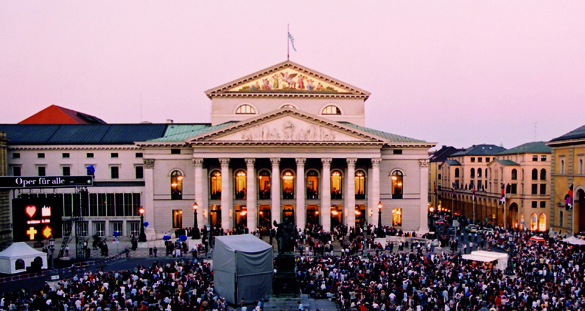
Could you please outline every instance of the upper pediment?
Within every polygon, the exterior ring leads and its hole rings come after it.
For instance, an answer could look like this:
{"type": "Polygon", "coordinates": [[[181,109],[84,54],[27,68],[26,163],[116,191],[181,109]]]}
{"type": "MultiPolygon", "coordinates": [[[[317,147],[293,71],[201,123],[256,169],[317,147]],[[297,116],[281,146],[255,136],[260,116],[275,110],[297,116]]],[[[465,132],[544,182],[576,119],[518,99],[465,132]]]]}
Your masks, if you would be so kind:
{"type": "Polygon", "coordinates": [[[353,128],[315,116],[304,113],[292,108],[283,108],[283,109],[223,128],[195,137],[186,140],[187,143],[234,144],[242,143],[249,144],[260,144],[264,143],[281,144],[301,144],[305,143],[314,144],[382,144],[386,142],[383,138],[357,130],[353,128]]]}
{"type": "Polygon", "coordinates": [[[205,92],[209,98],[231,96],[229,97],[246,96],[310,96],[357,97],[367,99],[370,93],[308,68],[299,65],[290,61],[286,61],[281,63],[209,90],[205,92]]]}

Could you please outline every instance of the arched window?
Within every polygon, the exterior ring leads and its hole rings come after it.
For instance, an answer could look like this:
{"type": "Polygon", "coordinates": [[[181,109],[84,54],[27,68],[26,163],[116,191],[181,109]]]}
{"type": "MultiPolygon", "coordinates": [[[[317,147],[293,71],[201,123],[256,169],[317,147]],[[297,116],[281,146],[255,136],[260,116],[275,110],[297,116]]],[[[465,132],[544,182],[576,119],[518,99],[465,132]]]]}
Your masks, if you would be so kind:
{"type": "Polygon", "coordinates": [[[532,180],[537,180],[538,178],[538,171],[537,169],[533,169],[532,172],[532,180]]]}
{"type": "Polygon", "coordinates": [[[240,170],[236,172],[235,177],[235,184],[234,182],[235,190],[235,199],[237,200],[241,200],[246,199],[246,182],[247,184],[246,172],[242,170],[240,170]]]}
{"type": "Polygon", "coordinates": [[[309,170],[307,174],[307,179],[306,183],[307,187],[306,192],[306,198],[309,199],[318,199],[319,187],[319,177],[317,171],[313,170],[309,170]]]}
{"type": "Polygon", "coordinates": [[[281,109],[284,108],[288,108],[297,109],[297,107],[296,107],[292,104],[285,104],[280,107],[281,109]]]}
{"type": "Polygon", "coordinates": [[[563,227],[564,225],[564,213],[562,209],[559,209],[559,221],[558,223],[560,227],[563,227]]]}
{"type": "Polygon", "coordinates": [[[480,178],[482,177],[482,169],[480,168],[478,168],[477,173],[477,177],[480,178]]]}
{"type": "Polygon", "coordinates": [[[256,112],[255,108],[248,104],[241,104],[236,110],[236,114],[256,114],[256,112]]]}
{"type": "Polygon", "coordinates": [[[181,200],[182,198],[182,190],[183,174],[179,170],[175,170],[171,172],[171,199],[174,200],[181,200]]]}
{"type": "Polygon", "coordinates": [[[295,188],[294,181],[294,174],[291,170],[287,170],[283,172],[282,177],[282,195],[283,199],[294,199],[294,192],[295,188]]]}
{"type": "Polygon", "coordinates": [[[365,199],[365,193],[366,195],[365,188],[366,190],[365,184],[366,186],[365,177],[365,172],[361,170],[359,170],[355,172],[355,199],[365,199]]]}
{"type": "Polygon", "coordinates": [[[210,199],[213,200],[220,200],[221,198],[221,185],[222,187],[221,172],[218,170],[216,170],[211,172],[210,177],[210,199]]]}
{"type": "Polygon", "coordinates": [[[258,187],[259,193],[259,197],[261,200],[264,199],[270,199],[271,197],[271,187],[270,172],[267,170],[262,170],[259,174],[259,183],[258,187]]]}
{"type": "Polygon", "coordinates": [[[541,169],[540,174],[540,180],[546,180],[546,169],[541,169]]]}
{"type": "Polygon", "coordinates": [[[538,230],[542,232],[546,231],[546,215],[543,213],[541,213],[539,217],[538,228],[538,230]]]}
{"type": "Polygon", "coordinates": [[[342,199],[342,173],[338,170],[333,170],[331,174],[331,199],[342,199]]]}
{"type": "Polygon", "coordinates": [[[537,230],[538,220],[537,215],[538,214],[535,213],[531,214],[531,218],[530,222],[531,222],[530,226],[530,230],[534,231],[537,230]]]}
{"type": "Polygon", "coordinates": [[[21,270],[25,269],[25,261],[22,259],[17,259],[15,262],[15,270],[21,270]]]}
{"type": "Polygon", "coordinates": [[[515,169],[514,168],[511,172],[511,179],[513,180],[517,180],[517,170],[515,169]]]}
{"type": "Polygon", "coordinates": [[[329,105],[325,107],[324,107],[322,111],[322,115],[340,115],[342,114],[340,109],[337,106],[333,105],[329,105]]]}
{"type": "Polygon", "coordinates": [[[470,178],[475,178],[475,168],[471,168],[470,173],[470,178]]]}
{"type": "Polygon", "coordinates": [[[458,178],[460,174],[459,173],[459,168],[456,168],[455,171],[455,177],[458,178]]]}
{"type": "Polygon", "coordinates": [[[395,199],[402,199],[403,197],[403,174],[401,171],[397,170],[392,173],[391,177],[392,183],[392,190],[391,188],[392,194],[392,198],[395,199]]]}

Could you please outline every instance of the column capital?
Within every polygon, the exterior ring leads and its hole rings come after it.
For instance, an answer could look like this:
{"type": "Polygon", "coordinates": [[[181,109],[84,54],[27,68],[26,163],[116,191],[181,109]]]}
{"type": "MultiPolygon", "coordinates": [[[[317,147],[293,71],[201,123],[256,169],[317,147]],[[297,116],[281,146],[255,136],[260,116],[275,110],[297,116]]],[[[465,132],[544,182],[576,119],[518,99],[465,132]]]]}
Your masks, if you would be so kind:
{"type": "Polygon", "coordinates": [[[379,158],[372,158],[371,161],[372,167],[378,167],[378,169],[381,162],[381,159],[379,158]]]}
{"type": "Polygon", "coordinates": [[[248,167],[249,166],[254,166],[255,160],[255,158],[246,158],[245,161],[248,167]]]}
{"type": "Polygon", "coordinates": [[[350,166],[354,167],[357,161],[357,158],[347,158],[346,161],[348,166],[350,166]]]}
{"type": "Polygon", "coordinates": [[[429,160],[427,159],[419,159],[419,164],[421,168],[425,168],[428,167],[429,160]]]}
{"type": "Polygon", "coordinates": [[[306,158],[296,158],[295,161],[296,161],[296,165],[299,166],[304,166],[306,161],[306,158]]]}
{"type": "Polygon", "coordinates": [[[270,158],[270,160],[273,166],[278,166],[279,164],[281,159],[279,158],[270,158]]]}
{"type": "Polygon", "coordinates": [[[193,162],[196,168],[197,167],[202,167],[204,159],[200,158],[195,158],[194,157],[193,162]]]}
{"type": "Polygon", "coordinates": [[[219,160],[220,164],[222,167],[227,166],[225,167],[229,166],[230,159],[228,158],[220,158],[219,160]]]}
{"type": "Polygon", "coordinates": [[[330,166],[331,162],[332,162],[332,158],[322,158],[321,161],[323,166],[330,166]]]}
{"type": "Polygon", "coordinates": [[[153,159],[143,159],[143,163],[146,169],[152,169],[154,168],[155,160],[153,159]]]}

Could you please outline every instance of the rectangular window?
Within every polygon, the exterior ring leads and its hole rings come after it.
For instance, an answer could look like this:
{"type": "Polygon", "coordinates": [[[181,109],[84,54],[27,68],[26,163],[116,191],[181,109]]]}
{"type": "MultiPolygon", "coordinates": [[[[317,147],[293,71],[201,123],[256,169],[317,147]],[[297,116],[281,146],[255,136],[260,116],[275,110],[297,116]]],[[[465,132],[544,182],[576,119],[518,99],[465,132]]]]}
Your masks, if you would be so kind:
{"type": "Polygon", "coordinates": [[[94,153],[86,153],[86,157],[89,158],[94,158],[94,153]]]}
{"type": "Polygon", "coordinates": [[[38,176],[46,176],[46,167],[42,166],[38,166],[37,168],[38,176]]]}
{"type": "Polygon", "coordinates": [[[112,193],[107,193],[106,196],[105,205],[106,203],[107,216],[115,216],[115,205],[114,194],[112,193]]]}
{"type": "Polygon", "coordinates": [[[137,158],[143,158],[143,153],[136,153],[135,156],[137,158]]]}
{"type": "Polygon", "coordinates": [[[98,211],[98,204],[97,199],[98,195],[95,193],[90,193],[89,196],[89,202],[90,212],[90,216],[98,216],[97,209],[98,211]]]}
{"type": "Polygon", "coordinates": [[[88,222],[86,221],[81,221],[77,223],[79,223],[81,232],[81,236],[88,236],[88,222]]]}
{"type": "Polygon", "coordinates": [[[540,208],[546,208],[546,201],[540,201],[540,208]]]}
{"type": "Polygon", "coordinates": [[[62,158],[70,158],[70,153],[62,153],[62,158]]]}
{"type": "Polygon", "coordinates": [[[562,227],[564,226],[564,214],[562,209],[559,209],[559,226],[562,227]]]}
{"type": "Polygon", "coordinates": [[[541,161],[544,161],[542,162],[547,161],[547,156],[545,155],[541,155],[541,161]]]}
{"type": "Polygon", "coordinates": [[[117,166],[112,166],[110,167],[111,173],[111,179],[118,179],[119,177],[119,167],[117,166]]]}
{"type": "Polygon", "coordinates": [[[70,176],[71,174],[71,167],[67,166],[63,166],[65,167],[62,167],[62,175],[65,176],[70,176]]]}
{"type": "Polygon", "coordinates": [[[394,208],[391,210],[392,216],[392,222],[393,226],[402,226],[402,209],[400,208],[394,208]]]}
{"type": "Polygon", "coordinates": [[[563,156],[562,155],[559,159],[559,173],[561,174],[565,174],[565,157],[563,156]]]}
{"type": "Polygon", "coordinates": [[[133,214],[132,197],[132,193],[124,193],[124,216],[132,216],[133,214]]]}
{"type": "Polygon", "coordinates": [[[111,158],[118,158],[118,153],[111,153],[111,158]]]}
{"type": "Polygon", "coordinates": [[[478,162],[481,163],[482,163],[483,158],[482,157],[478,157],[478,162]]]}
{"type": "Polygon", "coordinates": [[[182,210],[172,210],[172,222],[173,228],[182,228],[182,210]]]}
{"type": "Polygon", "coordinates": [[[94,226],[94,235],[100,236],[101,237],[105,236],[105,222],[103,221],[95,221],[97,222],[93,222],[94,226]]]}
{"type": "Polygon", "coordinates": [[[117,236],[124,236],[123,226],[123,222],[121,221],[111,221],[113,222],[110,222],[112,236],[114,232],[118,232],[119,235],[117,236]]]}
{"type": "Polygon", "coordinates": [[[532,161],[538,161],[538,155],[533,155],[532,157],[532,161]]]}
{"type": "Polygon", "coordinates": [[[537,208],[538,204],[538,203],[539,202],[535,201],[530,202],[532,203],[532,208],[537,208]]]}
{"type": "Polygon", "coordinates": [[[143,179],[144,177],[144,175],[143,166],[135,166],[135,178],[138,179],[143,179]]]}
{"type": "Polygon", "coordinates": [[[115,205],[116,203],[115,210],[116,216],[120,216],[120,217],[124,216],[123,211],[124,203],[123,198],[123,194],[121,193],[116,193],[115,196],[115,205]]]}
{"type": "Polygon", "coordinates": [[[97,197],[97,204],[98,212],[98,216],[107,216],[106,209],[106,194],[104,193],[99,193],[97,197]]]}
{"type": "Polygon", "coordinates": [[[486,162],[490,162],[490,158],[488,157],[486,157],[486,162]]]}
{"type": "Polygon", "coordinates": [[[12,153],[12,158],[15,159],[19,159],[20,157],[20,153],[12,153]]]}
{"type": "Polygon", "coordinates": [[[511,184],[511,188],[510,193],[513,194],[517,194],[517,184],[511,184]]]}
{"type": "Polygon", "coordinates": [[[180,154],[181,152],[181,150],[179,149],[171,149],[171,154],[180,154]]]}
{"type": "Polygon", "coordinates": [[[540,194],[542,195],[546,194],[546,184],[541,184],[540,187],[540,194]]]}
{"type": "Polygon", "coordinates": [[[19,166],[13,166],[12,169],[12,175],[15,176],[22,176],[21,173],[22,175],[21,171],[21,167],[19,166]]]}
{"type": "Polygon", "coordinates": [[[475,161],[475,157],[471,157],[471,162],[474,163],[475,161]]]}
{"type": "Polygon", "coordinates": [[[531,194],[535,195],[538,194],[538,185],[536,184],[532,184],[531,186],[532,190],[531,188],[531,194]]]}
{"type": "Polygon", "coordinates": [[[128,222],[129,228],[130,233],[136,237],[138,237],[140,232],[140,222],[138,221],[130,221],[128,222]]]}
{"type": "Polygon", "coordinates": [[[397,154],[398,155],[402,154],[402,150],[398,149],[394,150],[393,149],[393,154],[397,154]]]}
{"type": "Polygon", "coordinates": [[[45,158],[45,153],[37,153],[37,158],[45,158]]]}

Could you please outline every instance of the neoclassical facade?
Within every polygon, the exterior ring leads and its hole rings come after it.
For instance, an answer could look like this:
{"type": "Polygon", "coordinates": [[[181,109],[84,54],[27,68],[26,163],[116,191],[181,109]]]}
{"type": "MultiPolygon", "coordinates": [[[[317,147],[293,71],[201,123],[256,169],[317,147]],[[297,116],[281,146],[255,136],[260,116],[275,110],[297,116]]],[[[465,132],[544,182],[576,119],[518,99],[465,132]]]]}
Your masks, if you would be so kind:
{"type": "MultiPolygon", "coordinates": [[[[290,221],[300,228],[313,224],[321,225],[328,232],[334,225],[362,226],[364,222],[377,225],[381,214],[381,225],[394,226],[407,231],[427,232],[428,150],[436,144],[365,127],[365,103],[371,93],[292,62],[286,61],[206,91],[212,106],[211,124],[141,124],[123,128],[119,125],[95,124],[94,128],[111,127],[107,132],[119,131],[121,135],[130,135],[123,144],[114,137],[79,146],[72,137],[70,143],[60,142],[59,148],[43,143],[9,146],[11,172],[35,173],[42,164],[57,173],[64,163],[47,164],[34,156],[43,151],[58,163],[76,159],[68,164],[73,175],[82,172],[88,164],[96,166],[95,187],[89,187],[91,205],[86,214],[88,234],[109,235],[115,230],[127,235],[136,232],[138,221],[137,207],[144,206],[144,220],[149,224],[145,231],[149,238],[160,237],[179,228],[208,225],[227,229],[270,227],[273,221],[281,222],[290,221]],[[127,214],[124,195],[120,196],[123,207],[117,213],[116,196],[108,193],[126,191],[130,191],[127,214]],[[91,212],[92,193],[104,193],[104,200],[96,196],[96,213],[91,212]],[[63,152],[71,153],[66,160],[59,157],[63,152]],[[100,222],[99,230],[95,230],[94,222],[100,222]],[[103,212],[99,208],[104,201],[103,212]]],[[[57,129],[72,132],[77,125],[57,129]]],[[[15,126],[5,126],[9,137],[15,126]]],[[[72,193],[66,189],[59,192],[72,193]]]]}

